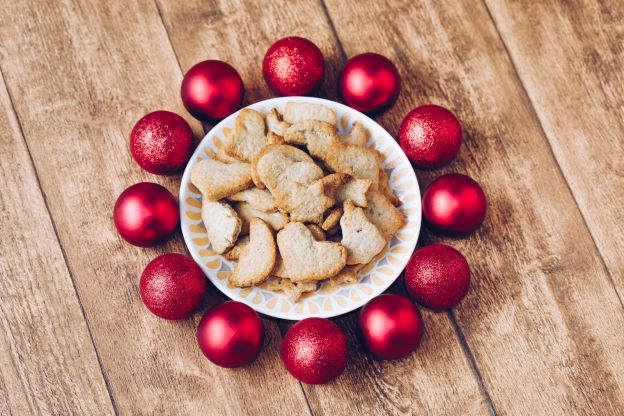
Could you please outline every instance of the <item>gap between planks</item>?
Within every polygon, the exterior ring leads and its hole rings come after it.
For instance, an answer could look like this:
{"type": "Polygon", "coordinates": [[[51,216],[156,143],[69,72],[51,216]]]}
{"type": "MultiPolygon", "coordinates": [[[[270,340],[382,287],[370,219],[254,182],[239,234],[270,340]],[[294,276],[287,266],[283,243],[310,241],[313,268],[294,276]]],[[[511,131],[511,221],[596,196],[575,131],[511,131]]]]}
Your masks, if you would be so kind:
{"type": "Polygon", "coordinates": [[[68,260],[65,249],[59,237],[56,221],[52,215],[48,203],[48,199],[41,185],[39,172],[33,158],[29,145],[25,138],[24,131],[19,115],[16,110],[13,96],[5,81],[4,72],[0,64],[0,82],[5,85],[11,108],[18,126],[21,139],[27,151],[29,160],[34,172],[38,189],[42,196],[45,208],[51,223],[55,239],[60,249],[63,259],[71,280],[73,290],[79,304],[81,316],[85,322],[90,342],[93,347],[97,360],[98,364],[115,415],[119,415],[116,403],[111,387],[108,376],[103,366],[99,352],[93,338],[91,324],[85,312],[83,304],[75,283],[74,273],[68,260]]]}
{"type": "Polygon", "coordinates": [[[541,119],[534,103],[517,68],[517,66],[510,52],[507,44],[504,40],[499,29],[498,24],[493,15],[486,1],[482,0],[485,9],[496,30],[496,33],[502,45],[512,67],[515,75],[522,89],[522,92],[530,105],[532,115],[538,123],[541,132],[547,143],[548,148],[557,165],[557,169],[564,179],[566,186],[583,221],[583,223],[589,234],[599,256],[602,267],[609,279],[609,281],[623,311],[624,311],[624,303],[617,289],[611,272],[607,266],[604,256],[600,248],[596,242],[596,238],[578,201],[575,193],[570,184],[570,181],[564,170],[561,168],[561,164],[554,151],[549,137],[544,128],[542,119],[541,119]]]}

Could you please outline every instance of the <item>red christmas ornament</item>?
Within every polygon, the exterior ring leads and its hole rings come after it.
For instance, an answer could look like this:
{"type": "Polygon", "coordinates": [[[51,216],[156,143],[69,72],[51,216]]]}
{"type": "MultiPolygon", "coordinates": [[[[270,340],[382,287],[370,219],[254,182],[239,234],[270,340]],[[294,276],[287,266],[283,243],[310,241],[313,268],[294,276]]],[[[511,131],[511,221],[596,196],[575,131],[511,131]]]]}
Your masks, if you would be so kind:
{"type": "Polygon", "coordinates": [[[462,130],[459,122],[452,112],[440,106],[430,104],[415,108],[403,119],[399,131],[399,139],[401,147],[408,157],[421,169],[434,169],[445,165],[455,158],[459,151],[462,139],[462,130]]]}
{"type": "Polygon", "coordinates": [[[323,318],[307,318],[297,323],[290,328],[283,339],[281,349],[281,358],[290,374],[298,380],[308,384],[322,384],[333,380],[341,374],[346,366],[348,357],[348,347],[345,335],[335,323],[323,318]]]}
{"type": "Polygon", "coordinates": [[[193,133],[188,123],[181,117],[173,112],[165,111],[156,111],[143,116],[135,125],[130,136],[130,147],[132,155],[139,166],[148,172],[159,175],[165,175],[177,172],[184,167],[190,156],[191,147],[193,142],[193,133]]]}
{"type": "Polygon", "coordinates": [[[369,301],[361,310],[359,319],[360,327],[366,347],[376,356],[383,359],[396,359],[407,355],[416,349],[421,339],[423,326],[421,317],[417,308],[408,298],[393,294],[383,294],[369,301]]]}
{"type": "Polygon", "coordinates": [[[381,111],[390,107],[396,100],[399,94],[401,86],[401,78],[394,64],[384,56],[374,53],[365,53],[352,57],[342,69],[338,82],[338,92],[347,105],[359,111],[368,113],[381,111]]]}
{"type": "Polygon", "coordinates": [[[140,284],[140,293],[143,303],[152,313],[161,318],[169,320],[176,320],[188,317],[200,304],[205,294],[206,288],[206,278],[200,267],[190,258],[182,254],[168,253],[157,257],[148,264],[141,275],[140,284]]]}
{"type": "Polygon", "coordinates": [[[144,182],[129,186],[118,198],[114,207],[114,223],[121,237],[131,244],[142,247],[150,247],[163,242],[175,231],[179,218],[178,206],[172,194],[166,189],[158,184],[144,182]]]}
{"type": "Polygon", "coordinates": [[[224,118],[236,111],[242,104],[244,92],[244,87],[241,77],[233,67],[226,63],[218,60],[207,60],[194,65],[185,75],[181,87],[181,95],[185,108],[196,118],[203,121],[211,121],[224,118]]]}
{"type": "Polygon", "coordinates": [[[266,53],[263,60],[263,75],[269,87],[278,94],[288,96],[306,95],[319,87],[323,80],[325,72],[325,62],[321,50],[311,41],[301,37],[294,36],[280,39],[271,46],[266,53]]]}
{"type": "Polygon", "coordinates": [[[410,296],[420,304],[431,309],[438,310],[453,308],[464,298],[468,291],[470,283],[470,268],[468,263],[461,253],[448,245],[440,244],[433,244],[422,248],[414,253],[407,265],[405,273],[405,281],[407,290],[410,296]]]}
{"type": "Polygon", "coordinates": [[[423,194],[422,207],[425,219],[431,228],[443,234],[454,236],[462,236],[474,231],[483,221],[485,217],[487,204],[485,194],[477,182],[467,176],[459,174],[449,174],[440,177],[430,184],[423,194]]]}
{"type": "Polygon", "coordinates": [[[205,313],[198,326],[197,335],[198,344],[204,355],[212,362],[222,367],[230,368],[237,367],[250,363],[256,358],[262,348],[264,337],[264,329],[262,321],[256,312],[248,306],[240,302],[228,301],[214,307],[205,313]]]}

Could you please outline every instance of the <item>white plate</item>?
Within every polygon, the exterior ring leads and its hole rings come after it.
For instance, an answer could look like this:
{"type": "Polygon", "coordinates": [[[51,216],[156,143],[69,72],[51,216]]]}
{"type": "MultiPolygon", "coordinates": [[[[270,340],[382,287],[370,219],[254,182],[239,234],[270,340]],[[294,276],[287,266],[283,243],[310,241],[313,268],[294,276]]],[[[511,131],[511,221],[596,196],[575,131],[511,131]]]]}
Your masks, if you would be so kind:
{"type": "Polygon", "coordinates": [[[406,225],[396,233],[390,242],[383,257],[375,263],[361,270],[359,283],[328,289],[322,287],[316,292],[305,295],[297,302],[293,302],[284,295],[257,287],[245,288],[235,288],[228,285],[227,275],[233,270],[233,264],[222,256],[212,252],[201,218],[201,195],[190,182],[190,170],[195,163],[216,151],[224,143],[224,129],[233,128],[235,119],[238,113],[232,114],[209,131],[195,151],[186,168],[182,179],[179,198],[182,230],[185,242],[191,254],[213,284],[229,298],[245,303],[260,313],[281,319],[298,320],[314,316],[328,318],[344,314],[362,306],[371,299],[385,291],[398,277],[407,263],[416,245],[421,225],[421,200],[419,188],[413,168],[393,137],[372,119],[349,107],[332,101],[309,97],[281,97],[258,102],[247,107],[264,113],[275,107],[282,113],[286,103],[294,101],[300,102],[321,103],[337,111],[340,133],[348,132],[353,122],[358,120],[368,130],[370,139],[368,145],[378,150],[384,158],[382,165],[390,179],[390,187],[403,202],[399,208],[407,219],[406,225]]]}

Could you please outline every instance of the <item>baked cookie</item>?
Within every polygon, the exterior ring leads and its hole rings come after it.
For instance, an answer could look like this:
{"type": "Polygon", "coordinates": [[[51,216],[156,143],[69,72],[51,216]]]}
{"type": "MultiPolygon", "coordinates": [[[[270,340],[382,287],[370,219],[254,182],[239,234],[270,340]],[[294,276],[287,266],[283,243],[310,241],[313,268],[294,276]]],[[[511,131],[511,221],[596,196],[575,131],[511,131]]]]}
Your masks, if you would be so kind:
{"type": "Polygon", "coordinates": [[[227,164],[238,163],[244,162],[226,153],[224,149],[222,147],[218,149],[214,157],[217,160],[227,164]]]}
{"type": "Polygon", "coordinates": [[[329,231],[338,225],[341,218],[343,214],[343,207],[337,206],[330,210],[328,214],[320,227],[325,231],[329,231]]]}
{"type": "Polygon", "coordinates": [[[317,120],[326,122],[335,126],[337,125],[337,115],[335,110],[321,104],[294,102],[290,102],[286,104],[283,119],[288,123],[293,124],[301,121],[312,120],[317,120]]]}
{"type": "Polygon", "coordinates": [[[290,126],[290,124],[283,121],[281,114],[279,113],[277,109],[273,108],[266,116],[266,121],[267,129],[269,133],[273,133],[278,136],[282,136],[283,137],[286,131],[290,126]]]}
{"type": "Polygon", "coordinates": [[[239,192],[228,197],[227,199],[231,201],[242,202],[246,202],[254,208],[261,211],[268,212],[274,212],[277,208],[275,200],[269,191],[253,187],[239,192]]]}
{"type": "Polygon", "coordinates": [[[357,207],[348,199],[344,204],[344,213],[340,221],[342,236],[341,244],[347,249],[347,259],[346,263],[349,265],[360,264],[366,264],[385,247],[386,241],[381,233],[375,225],[368,220],[362,208],[357,207]]]}
{"type": "Polygon", "coordinates": [[[236,212],[242,221],[241,234],[244,235],[249,232],[249,224],[253,218],[257,218],[261,219],[271,226],[271,227],[275,232],[283,228],[289,221],[288,215],[278,211],[269,213],[256,209],[246,202],[235,203],[233,207],[236,212]]]}
{"type": "Polygon", "coordinates": [[[366,179],[359,179],[344,173],[337,173],[328,175],[324,178],[326,194],[336,200],[336,203],[340,204],[349,199],[353,201],[354,204],[361,207],[365,207],[367,203],[366,194],[371,185],[371,181],[366,179]]]}
{"type": "Polygon", "coordinates": [[[339,141],[336,128],[335,126],[325,122],[317,120],[306,120],[295,123],[285,131],[284,139],[287,143],[291,143],[306,146],[311,155],[315,156],[322,159],[326,158],[331,148],[339,141]]]}
{"type": "Polygon", "coordinates": [[[343,285],[347,285],[357,283],[359,279],[357,272],[354,266],[345,266],[339,273],[334,276],[330,277],[328,282],[324,284],[329,287],[328,289],[343,285]]]}
{"type": "Polygon", "coordinates": [[[386,240],[389,240],[405,223],[405,218],[401,213],[382,192],[374,189],[370,189],[367,194],[368,206],[363,210],[366,216],[380,231],[386,240]]]}
{"type": "Polygon", "coordinates": [[[322,223],[325,211],[334,205],[335,200],[327,196],[326,197],[323,180],[320,179],[308,185],[303,185],[295,181],[291,185],[285,184],[277,188],[272,190],[278,206],[281,211],[290,213],[290,217],[291,221],[322,223]]]}
{"type": "Polygon", "coordinates": [[[250,223],[250,239],[248,245],[241,249],[238,263],[228,278],[230,285],[237,287],[243,287],[257,285],[268,279],[274,267],[277,254],[276,245],[273,232],[269,226],[263,221],[257,218],[253,218],[250,223]]]}
{"type": "Polygon", "coordinates": [[[340,137],[342,142],[344,142],[359,146],[365,147],[368,141],[368,133],[366,129],[362,125],[359,121],[353,122],[352,128],[350,132],[340,137]]]}
{"type": "Polygon", "coordinates": [[[292,282],[314,281],[323,280],[336,274],[346,265],[347,250],[338,243],[323,241],[316,241],[310,231],[302,222],[290,222],[277,234],[277,242],[284,265],[292,282]]]}
{"type": "Polygon", "coordinates": [[[370,180],[373,187],[376,187],[379,181],[379,166],[381,162],[381,157],[376,150],[348,143],[339,142],[333,146],[324,160],[327,166],[332,170],[339,173],[347,173],[357,178],[370,180]]]}
{"type": "Polygon", "coordinates": [[[252,186],[253,184],[251,177],[251,166],[247,163],[240,162],[227,164],[214,159],[203,159],[195,164],[191,170],[190,180],[200,191],[207,198],[214,201],[227,197],[252,186]]]}
{"type": "Polygon", "coordinates": [[[265,134],[265,124],[263,115],[251,109],[242,109],[236,118],[234,128],[229,136],[226,137],[225,150],[229,155],[247,162],[251,162],[257,153],[267,144],[265,134]]]}
{"type": "Polygon", "coordinates": [[[313,236],[316,241],[324,241],[326,240],[326,236],[324,231],[319,225],[313,224],[306,224],[307,228],[309,229],[313,236]]]}
{"type": "Polygon", "coordinates": [[[201,216],[208,235],[212,248],[216,253],[221,254],[234,245],[241,231],[242,222],[234,209],[225,203],[217,201],[212,201],[205,197],[202,200],[201,216]]]}
{"type": "Polygon", "coordinates": [[[321,168],[315,164],[312,158],[303,151],[293,146],[276,144],[266,146],[254,159],[252,163],[252,175],[254,183],[259,187],[263,188],[267,185],[271,191],[281,186],[285,186],[293,182],[298,182],[302,184],[308,184],[323,176],[323,172],[321,168]]]}
{"type": "Polygon", "coordinates": [[[284,144],[286,143],[283,137],[272,132],[268,132],[266,137],[267,143],[268,144],[284,144]]]}
{"type": "Polygon", "coordinates": [[[285,293],[293,302],[297,302],[305,293],[316,291],[317,287],[317,282],[301,282],[293,283],[289,278],[281,278],[276,276],[272,276],[267,281],[262,284],[262,288],[272,291],[285,293]]]}
{"type": "Polygon", "coordinates": [[[393,205],[397,206],[401,205],[401,201],[393,192],[390,187],[389,182],[389,177],[384,169],[380,168],[379,171],[379,179],[378,188],[390,201],[393,205]]]}
{"type": "Polygon", "coordinates": [[[229,260],[238,260],[241,251],[244,247],[248,245],[250,239],[248,234],[243,236],[240,236],[237,240],[235,244],[229,251],[225,252],[224,257],[229,260]]]}

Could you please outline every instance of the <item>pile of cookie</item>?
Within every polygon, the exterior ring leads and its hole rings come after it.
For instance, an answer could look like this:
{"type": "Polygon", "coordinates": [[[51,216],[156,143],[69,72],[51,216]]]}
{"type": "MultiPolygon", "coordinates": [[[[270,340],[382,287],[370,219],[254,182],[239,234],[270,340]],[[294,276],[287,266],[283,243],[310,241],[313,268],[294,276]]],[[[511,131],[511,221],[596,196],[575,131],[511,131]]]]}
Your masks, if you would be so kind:
{"type": "Polygon", "coordinates": [[[401,202],[390,190],[386,173],[380,166],[383,157],[375,150],[367,147],[367,132],[360,123],[354,122],[350,133],[341,136],[337,131],[337,113],[332,109],[316,103],[291,102],[286,104],[283,116],[275,108],[266,114],[249,109],[242,110],[236,118],[234,128],[227,131],[225,143],[212,157],[196,162],[191,171],[191,181],[202,193],[202,219],[214,251],[237,263],[229,277],[230,285],[236,287],[261,286],[267,289],[286,293],[295,302],[305,293],[317,290],[319,283],[324,281],[333,286],[357,282],[360,270],[383,255],[388,242],[406,220],[396,207],[401,202]]]}

